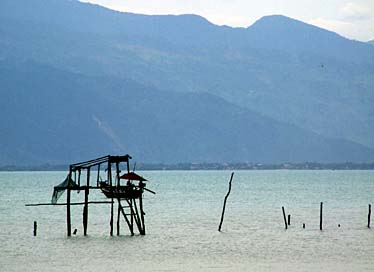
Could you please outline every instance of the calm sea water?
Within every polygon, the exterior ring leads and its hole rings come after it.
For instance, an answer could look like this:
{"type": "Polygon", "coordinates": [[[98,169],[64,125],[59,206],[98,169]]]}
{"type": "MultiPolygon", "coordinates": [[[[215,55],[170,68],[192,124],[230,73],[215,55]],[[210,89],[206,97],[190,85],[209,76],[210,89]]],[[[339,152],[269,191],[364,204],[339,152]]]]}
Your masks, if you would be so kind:
{"type": "MultiPolygon", "coordinates": [[[[144,202],[146,215],[146,236],[130,236],[123,219],[121,236],[109,236],[110,205],[90,205],[89,211],[88,237],[82,236],[82,206],[72,207],[72,229],[78,228],[77,235],[66,239],[66,208],[61,206],[25,207],[25,203],[42,203],[50,201],[53,187],[65,178],[67,172],[32,172],[0,173],[0,271],[239,271],[374,271],[374,229],[367,229],[368,203],[374,203],[374,171],[236,171],[226,209],[223,232],[217,232],[224,197],[227,191],[230,171],[145,171],[140,174],[149,179],[147,187],[157,192],[156,195],[146,194],[144,202]],[[319,231],[319,205],[322,200],[324,204],[324,231],[319,231]],[[291,215],[291,227],[285,231],[281,206],[291,215]],[[33,237],[33,220],[38,221],[38,237],[33,237]],[[301,228],[304,222],[307,229],[301,228]]],[[[105,200],[100,192],[90,193],[90,200],[105,200]]],[[[73,193],[73,201],[82,201],[85,195],[73,193]]],[[[65,194],[60,201],[67,200],[65,194]]]]}

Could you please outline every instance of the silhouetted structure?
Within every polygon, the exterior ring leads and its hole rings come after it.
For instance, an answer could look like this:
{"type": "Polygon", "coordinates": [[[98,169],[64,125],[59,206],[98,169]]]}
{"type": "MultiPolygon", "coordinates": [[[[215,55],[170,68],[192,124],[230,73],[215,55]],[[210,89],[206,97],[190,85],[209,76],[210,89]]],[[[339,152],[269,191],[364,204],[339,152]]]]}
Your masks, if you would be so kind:
{"type": "Polygon", "coordinates": [[[120,235],[120,218],[122,214],[129,228],[131,235],[134,235],[134,224],[138,229],[140,235],[145,235],[145,226],[143,206],[143,192],[146,190],[154,194],[154,192],[145,188],[146,184],[144,183],[145,179],[133,172],[130,172],[130,162],[131,156],[127,155],[121,156],[108,156],[70,165],[68,175],[64,182],[54,187],[52,199],[52,205],[58,205],[57,200],[66,189],[67,197],[66,204],[59,204],[67,206],[67,236],[71,236],[71,205],[83,205],[83,229],[84,235],[87,235],[88,210],[89,204],[111,204],[110,221],[110,235],[113,235],[114,207],[115,202],[117,202],[117,235],[120,235]],[[100,189],[110,201],[97,201],[89,202],[89,196],[90,190],[100,189]],[[84,203],[71,203],[71,191],[84,191],[84,203]],[[121,176],[121,166],[125,166],[126,173],[121,176]],[[105,169],[105,179],[103,180],[99,174],[105,169]],[[123,179],[124,184],[120,184],[123,179]],[[94,170],[97,173],[93,174],[94,170]],[[93,183],[93,176],[95,181],[93,183]]]}

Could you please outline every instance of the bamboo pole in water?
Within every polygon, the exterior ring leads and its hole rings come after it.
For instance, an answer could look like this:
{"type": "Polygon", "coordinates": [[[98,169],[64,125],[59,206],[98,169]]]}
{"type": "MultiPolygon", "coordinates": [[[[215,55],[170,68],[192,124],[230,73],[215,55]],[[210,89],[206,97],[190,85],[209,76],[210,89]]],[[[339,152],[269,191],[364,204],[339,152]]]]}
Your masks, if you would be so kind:
{"type": "Polygon", "coordinates": [[[320,205],[320,230],[324,229],[323,228],[323,219],[322,221],[323,215],[323,202],[321,202],[320,205]]]}
{"type": "Polygon", "coordinates": [[[367,227],[370,228],[371,213],[371,204],[369,204],[368,219],[368,223],[367,227]]]}
{"type": "Polygon", "coordinates": [[[284,217],[285,228],[287,231],[288,227],[286,216],[284,207],[282,205],[283,219],[284,217]]]}
{"type": "Polygon", "coordinates": [[[225,210],[227,199],[231,191],[231,185],[234,174],[234,172],[232,172],[231,177],[229,183],[229,188],[228,192],[225,197],[224,200],[223,208],[221,216],[220,225],[219,223],[218,231],[221,231],[221,229],[224,217],[225,210]]]}

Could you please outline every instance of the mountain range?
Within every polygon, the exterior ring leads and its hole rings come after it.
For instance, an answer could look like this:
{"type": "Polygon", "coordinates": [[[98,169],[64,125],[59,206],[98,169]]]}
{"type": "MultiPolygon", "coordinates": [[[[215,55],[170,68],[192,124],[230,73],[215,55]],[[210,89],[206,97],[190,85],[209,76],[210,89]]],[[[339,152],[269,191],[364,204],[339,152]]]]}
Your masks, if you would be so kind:
{"type": "Polygon", "coordinates": [[[349,40],[334,33],[279,15],[264,17],[248,28],[235,28],[214,25],[202,17],[194,15],[168,16],[151,16],[117,12],[96,5],[66,0],[3,0],[0,4],[0,151],[0,164],[19,164],[64,163],[109,154],[129,153],[143,162],[261,162],[265,163],[314,161],[321,162],[365,162],[374,160],[374,47],[367,43],[349,40]]]}

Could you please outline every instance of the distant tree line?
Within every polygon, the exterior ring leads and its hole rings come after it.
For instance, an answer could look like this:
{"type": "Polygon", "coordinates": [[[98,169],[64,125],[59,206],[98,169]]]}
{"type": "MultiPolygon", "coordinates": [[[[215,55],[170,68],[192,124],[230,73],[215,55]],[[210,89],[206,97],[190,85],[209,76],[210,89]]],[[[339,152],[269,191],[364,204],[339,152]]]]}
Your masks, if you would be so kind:
{"type": "MultiPolygon", "coordinates": [[[[374,170],[374,163],[353,163],[349,162],[345,163],[326,163],[306,162],[304,163],[285,163],[273,164],[251,163],[178,163],[174,164],[152,163],[137,164],[137,170],[283,170],[337,170],[374,170]]],[[[63,171],[68,170],[69,166],[63,164],[57,165],[43,164],[45,165],[33,166],[24,166],[8,165],[0,166],[0,171],[63,171]]]]}

